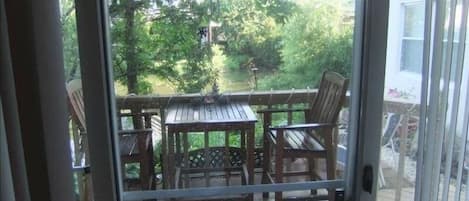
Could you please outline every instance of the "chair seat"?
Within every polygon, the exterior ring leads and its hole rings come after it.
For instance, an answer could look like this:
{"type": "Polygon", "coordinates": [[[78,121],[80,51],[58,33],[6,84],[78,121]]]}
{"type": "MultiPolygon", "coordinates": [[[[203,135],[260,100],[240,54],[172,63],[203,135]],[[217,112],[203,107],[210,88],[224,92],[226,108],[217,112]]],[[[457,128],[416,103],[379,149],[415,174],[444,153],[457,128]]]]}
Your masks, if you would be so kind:
{"type": "MultiPolygon", "coordinates": [[[[326,150],[324,146],[318,141],[313,137],[306,132],[302,130],[284,130],[284,136],[285,148],[288,149],[292,150],[313,151],[322,152],[326,150]]],[[[277,134],[277,130],[271,130],[270,132],[270,136],[272,143],[276,145],[277,134]]]]}
{"type": "MultiPolygon", "coordinates": [[[[121,135],[119,138],[120,155],[123,156],[129,156],[139,154],[140,151],[138,147],[138,140],[137,135],[121,135]]],[[[146,144],[145,149],[149,149],[148,148],[150,145],[150,141],[149,143],[150,138],[148,136],[146,139],[145,146],[146,144]]]]}

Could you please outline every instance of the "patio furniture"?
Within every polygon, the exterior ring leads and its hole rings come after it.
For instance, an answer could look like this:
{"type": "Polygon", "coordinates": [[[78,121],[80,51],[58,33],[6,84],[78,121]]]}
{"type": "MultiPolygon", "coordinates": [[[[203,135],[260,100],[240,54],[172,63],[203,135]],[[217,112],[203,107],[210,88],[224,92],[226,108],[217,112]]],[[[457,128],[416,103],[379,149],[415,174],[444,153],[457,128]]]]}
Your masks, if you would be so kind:
{"type": "MultiPolygon", "coordinates": [[[[118,134],[119,138],[119,148],[121,160],[122,172],[125,188],[127,190],[136,190],[155,189],[154,175],[153,158],[152,134],[153,130],[151,128],[151,117],[156,114],[137,111],[131,111],[130,113],[124,114],[119,113],[120,117],[128,117],[132,118],[134,129],[119,130],[118,134]],[[126,178],[126,164],[137,164],[140,168],[138,178],[126,178]]],[[[82,137],[81,141],[85,158],[88,158],[87,153],[88,153],[86,135],[87,137],[84,105],[81,80],[72,80],[66,85],[70,110],[72,118],[78,127],[79,133],[82,137]]],[[[119,128],[123,128],[122,127],[119,123],[119,128]]]]}
{"type": "MultiPolygon", "coordinates": [[[[326,171],[328,180],[334,180],[336,167],[337,131],[337,121],[339,113],[345,100],[349,80],[336,73],[328,71],[323,73],[322,79],[319,86],[319,90],[311,108],[305,109],[271,109],[259,110],[258,112],[263,114],[264,122],[264,155],[262,183],[282,183],[285,176],[291,176],[306,175],[312,179],[322,179],[315,170],[315,159],[322,158],[326,160],[326,171]],[[290,125],[275,127],[271,127],[273,113],[284,113],[289,111],[304,112],[306,124],[290,125]],[[284,172],[284,158],[305,158],[308,162],[309,166],[306,171],[296,172],[284,172]],[[275,153],[274,161],[275,165],[274,171],[270,162],[272,148],[275,153]]],[[[335,199],[335,189],[328,189],[328,197],[331,201],[335,199]]],[[[275,201],[282,201],[282,192],[275,192],[275,201]]],[[[265,192],[264,197],[269,196],[265,192]]]]}
{"type": "MultiPolygon", "coordinates": [[[[166,181],[171,188],[177,188],[188,185],[189,174],[198,173],[202,173],[205,180],[206,185],[210,187],[210,172],[225,172],[228,177],[231,171],[240,171],[242,175],[242,179],[249,184],[254,184],[254,168],[255,164],[254,147],[254,130],[257,119],[254,113],[247,103],[233,102],[229,103],[201,103],[199,104],[181,103],[170,105],[167,110],[167,114],[165,124],[168,129],[167,143],[168,163],[165,173],[166,181]],[[187,136],[192,132],[203,132],[204,138],[204,145],[203,149],[189,151],[190,143],[187,136]],[[224,131],[225,135],[225,147],[209,147],[209,131],[224,131]],[[241,131],[241,148],[230,147],[229,142],[229,131],[241,131]],[[182,182],[183,175],[186,180],[182,182]]],[[[253,200],[253,194],[248,195],[249,200],[253,200]]]]}
{"type": "Polygon", "coordinates": [[[384,146],[391,146],[392,151],[394,152],[396,151],[394,139],[393,139],[400,125],[400,123],[402,119],[402,115],[395,113],[388,113],[386,119],[383,130],[382,142],[381,145],[384,146]]]}
{"type": "MultiPolygon", "coordinates": [[[[393,163],[396,163],[396,160],[394,158],[394,154],[396,150],[395,147],[394,137],[398,130],[402,119],[402,115],[401,114],[393,113],[388,113],[385,122],[383,129],[381,144],[381,146],[385,147],[386,146],[391,146],[392,153],[393,163]]],[[[386,186],[386,183],[381,165],[380,166],[378,172],[379,177],[378,184],[379,187],[382,188],[386,186]]]]}

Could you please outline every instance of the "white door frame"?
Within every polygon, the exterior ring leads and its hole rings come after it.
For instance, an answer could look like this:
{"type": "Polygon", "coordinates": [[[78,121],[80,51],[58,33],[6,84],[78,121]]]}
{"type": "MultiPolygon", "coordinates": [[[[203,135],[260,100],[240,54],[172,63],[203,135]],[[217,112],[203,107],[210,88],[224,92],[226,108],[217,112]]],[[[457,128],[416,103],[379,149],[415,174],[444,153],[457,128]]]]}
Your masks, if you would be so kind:
{"type": "Polygon", "coordinates": [[[354,163],[349,163],[350,167],[347,171],[347,186],[351,190],[346,193],[349,200],[356,200],[367,201],[376,200],[377,185],[380,151],[383,99],[384,84],[385,78],[386,56],[389,4],[389,0],[358,0],[356,3],[356,20],[354,56],[352,83],[352,89],[359,89],[359,91],[352,93],[352,103],[350,132],[356,134],[353,138],[349,139],[350,145],[355,145],[356,150],[349,151],[348,159],[354,163]],[[373,171],[372,189],[371,193],[364,191],[362,187],[363,183],[363,172],[365,166],[371,166],[373,171]]]}

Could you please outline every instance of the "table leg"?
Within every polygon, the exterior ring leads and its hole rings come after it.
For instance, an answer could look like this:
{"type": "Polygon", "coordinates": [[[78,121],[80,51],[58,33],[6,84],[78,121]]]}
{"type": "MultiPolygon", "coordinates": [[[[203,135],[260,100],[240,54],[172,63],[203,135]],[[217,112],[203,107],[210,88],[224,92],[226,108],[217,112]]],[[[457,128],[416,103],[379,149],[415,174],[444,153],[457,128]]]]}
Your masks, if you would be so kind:
{"type": "Polygon", "coordinates": [[[162,107],[160,110],[161,122],[161,146],[162,153],[161,154],[162,165],[163,183],[163,189],[167,189],[169,187],[168,182],[169,174],[168,176],[168,171],[166,170],[169,166],[168,165],[167,150],[168,150],[167,143],[167,132],[165,121],[165,111],[162,107]]]}
{"type": "Polygon", "coordinates": [[[174,136],[175,136],[176,145],[175,150],[176,148],[176,156],[175,154],[177,164],[175,165],[180,166],[182,163],[181,164],[182,160],[181,147],[180,132],[175,132],[174,136]]]}
{"type": "Polygon", "coordinates": [[[246,141],[245,135],[246,137],[246,131],[244,130],[242,130],[240,134],[240,144],[241,150],[246,151],[246,145],[245,147],[246,141]]]}
{"type": "MultiPolygon", "coordinates": [[[[254,183],[254,166],[255,160],[254,155],[255,139],[254,124],[253,124],[249,126],[247,133],[247,162],[248,176],[249,174],[248,181],[248,185],[253,185],[254,183]]],[[[248,195],[248,200],[251,201],[253,200],[253,195],[252,193],[248,195]]]]}
{"type": "Polygon", "coordinates": [[[210,178],[208,170],[209,166],[210,166],[211,158],[209,150],[209,134],[207,129],[204,129],[204,149],[205,161],[204,168],[206,168],[206,170],[204,170],[204,174],[206,187],[209,187],[210,185],[210,178]]]}
{"type": "MultiPolygon", "coordinates": [[[[225,135],[224,158],[224,165],[225,167],[229,167],[231,166],[230,161],[230,146],[229,141],[230,135],[229,131],[225,131],[225,135]]],[[[230,184],[231,171],[227,170],[225,170],[226,177],[225,184],[227,186],[231,185],[230,184]]]]}
{"type": "Polygon", "coordinates": [[[167,170],[169,174],[168,177],[168,182],[170,190],[175,188],[175,180],[174,182],[175,176],[175,165],[174,142],[174,133],[175,135],[174,129],[170,127],[169,129],[168,127],[168,156],[169,160],[168,161],[168,165],[167,170]]]}
{"type": "MultiPolygon", "coordinates": [[[[184,153],[184,168],[189,168],[189,147],[188,136],[188,132],[184,132],[183,135],[184,153]]],[[[184,179],[185,177],[184,186],[185,184],[185,188],[189,188],[189,174],[185,174],[184,179]]]]}

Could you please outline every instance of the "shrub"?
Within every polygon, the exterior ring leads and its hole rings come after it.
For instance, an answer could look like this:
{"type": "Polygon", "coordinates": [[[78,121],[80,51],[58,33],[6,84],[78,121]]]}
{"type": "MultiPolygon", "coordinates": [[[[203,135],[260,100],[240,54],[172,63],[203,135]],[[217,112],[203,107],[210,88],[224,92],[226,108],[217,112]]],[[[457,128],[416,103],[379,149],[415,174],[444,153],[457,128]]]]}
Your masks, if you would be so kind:
{"type": "Polygon", "coordinates": [[[307,1],[302,7],[301,11],[291,16],[283,28],[281,39],[282,42],[281,55],[282,64],[279,71],[272,76],[267,77],[261,81],[261,88],[287,89],[292,88],[304,88],[308,85],[314,87],[321,76],[321,72],[325,70],[333,70],[345,76],[349,76],[351,67],[352,47],[352,28],[353,23],[346,23],[347,13],[341,8],[339,1],[307,1]]]}

